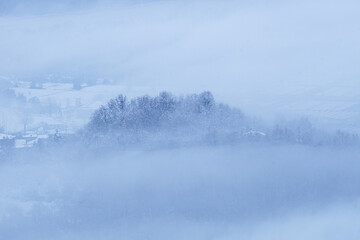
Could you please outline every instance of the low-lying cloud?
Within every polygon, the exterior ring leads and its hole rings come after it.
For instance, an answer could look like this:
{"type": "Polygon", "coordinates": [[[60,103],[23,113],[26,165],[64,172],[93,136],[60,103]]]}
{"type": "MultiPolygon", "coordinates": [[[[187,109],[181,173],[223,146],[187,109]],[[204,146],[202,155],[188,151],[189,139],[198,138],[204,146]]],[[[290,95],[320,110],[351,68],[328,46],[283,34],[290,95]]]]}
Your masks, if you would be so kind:
{"type": "Polygon", "coordinates": [[[271,146],[245,145],[234,147],[200,147],[153,151],[82,152],[78,149],[68,149],[66,156],[59,152],[65,149],[56,150],[52,153],[18,154],[15,161],[1,164],[1,192],[0,229],[1,235],[9,239],[88,239],[94,236],[109,239],[127,238],[136,239],[236,239],[244,237],[248,239],[337,239],[341,236],[346,236],[353,240],[359,234],[356,222],[359,210],[358,205],[359,190],[357,186],[359,165],[355,157],[359,152],[354,149],[338,150],[296,146],[271,146]]]}

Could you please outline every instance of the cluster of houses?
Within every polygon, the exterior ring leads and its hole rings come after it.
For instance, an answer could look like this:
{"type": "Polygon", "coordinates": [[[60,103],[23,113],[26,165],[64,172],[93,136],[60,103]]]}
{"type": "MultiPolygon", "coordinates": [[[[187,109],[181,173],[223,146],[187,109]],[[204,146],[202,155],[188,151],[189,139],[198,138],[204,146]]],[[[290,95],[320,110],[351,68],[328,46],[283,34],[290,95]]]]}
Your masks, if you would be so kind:
{"type": "Polygon", "coordinates": [[[25,134],[10,134],[0,133],[0,151],[6,149],[16,149],[29,148],[40,145],[44,145],[50,141],[55,141],[60,138],[61,138],[60,134],[56,131],[55,133],[51,134],[40,134],[29,132],[25,134]]]}

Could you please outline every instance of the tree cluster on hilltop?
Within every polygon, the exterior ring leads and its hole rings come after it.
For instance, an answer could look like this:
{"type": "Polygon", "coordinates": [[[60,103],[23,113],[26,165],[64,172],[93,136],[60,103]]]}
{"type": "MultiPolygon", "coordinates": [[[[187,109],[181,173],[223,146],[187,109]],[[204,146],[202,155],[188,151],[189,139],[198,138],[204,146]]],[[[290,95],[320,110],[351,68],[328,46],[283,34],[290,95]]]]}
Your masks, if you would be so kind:
{"type": "Polygon", "coordinates": [[[115,98],[110,100],[107,104],[100,107],[93,115],[87,129],[93,132],[99,132],[134,131],[141,130],[150,131],[175,129],[181,127],[186,127],[209,128],[221,125],[223,126],[234,125],[243,118],[241,111],[233,109],[225,105],[216,103],[212,94],[208,91],[200,94],[194,94],[183,97],[176,97],[170,93],[164,91],[154,98],[147,95],[129,100],[124,96],[120,95],[115,98]]]}

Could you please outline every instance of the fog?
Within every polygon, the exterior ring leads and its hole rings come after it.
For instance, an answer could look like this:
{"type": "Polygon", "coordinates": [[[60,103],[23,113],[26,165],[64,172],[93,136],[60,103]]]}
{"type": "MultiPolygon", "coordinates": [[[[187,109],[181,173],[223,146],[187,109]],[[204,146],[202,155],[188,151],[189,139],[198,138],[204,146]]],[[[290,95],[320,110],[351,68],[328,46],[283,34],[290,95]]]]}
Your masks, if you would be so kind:
{"type": "Polygon", "coordinates": [[[286,239],[355,239],[359,237],[359,209],[358,200],[359,164],[355,156],[359,154],[358,150],[335,150],[296,146],[270,146],[249,144],[236,147],[211,147],[148,151],[116,151],[79,153],[79,149],[67,150],[66,159],[61,153],[45,154],[40,158],[28,153],[24,156],[18,154],[15,161],[1,165],[1,217],[0,232],[5,239],[116,239],[120,238],[139,239],[286,239]]]}
{"type": "MultiPolygon", "coordinates": [[[[360,98],[353,90],[359,88],[359,28],[358,1],[274,1],[270,4],[263,1],[169,1],[80,1],[77,5],[72,1],[57,1],[53,4],[35,1],[31,8],[26,1],[19,1],[23,11],[15,7],[10,8],[2,14],[0,28],[1,35],[0,52],[4,57],[0,61],[0,74],[21,79],[43,79],[50,75],[69,76],[79,79],[94,77],[109,77],[121,84],[135,88],[147,88],[148,93],[156,94],[161,90],[168,90],[178,94],[210,90],[222,101],[230,103],[262,117],[278,117],[284,114],[305,115],[331,122],[331,127],[339,127],[344,119],[336,115],[340,111],[350,111],[349,124],[357,125],[353,115],[359,115],[358,108],[350,110],[360,98]],[[52,6],[63,6],[53,10],[52,6]]],[[[3,5],[12,5],[4,1],[3,5]]]]}
{"type": "Polygon", "coordinates": [[[360,239],[359,147],[360,143],[359,71],[360,59],[360,2],[354,0],[334,1],[250,1],[102,0],[0,1],[0,239],[60,239],[176,239],[252,240],[273,239],[360,239]]]}

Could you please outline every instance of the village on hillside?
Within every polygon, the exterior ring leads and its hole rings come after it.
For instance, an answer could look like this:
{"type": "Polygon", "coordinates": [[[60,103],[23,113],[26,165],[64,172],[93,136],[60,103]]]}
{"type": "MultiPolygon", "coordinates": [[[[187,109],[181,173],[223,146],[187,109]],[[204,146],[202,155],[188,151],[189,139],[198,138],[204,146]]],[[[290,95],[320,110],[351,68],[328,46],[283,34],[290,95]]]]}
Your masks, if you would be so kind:
{"type": "Polygon", "coordinates": [[[0,149],[11,148],[21,149],[22,148],[30,148],[36,146],[40,146],[48,142],[55,141],[66,135],[70,135],[74,133],[85,125],[94,111],[110,97],[114,96],[118,93],[119,87],[115,88],[111,85],[111,81],[106,81],[103,79],[98,79],[92,83],[73,83],[57,81],[49,78],[49,82],[44,81],[21,81],[15,80],[9,77],[0,77],[1,81],[0,92],[0,149]]]}

